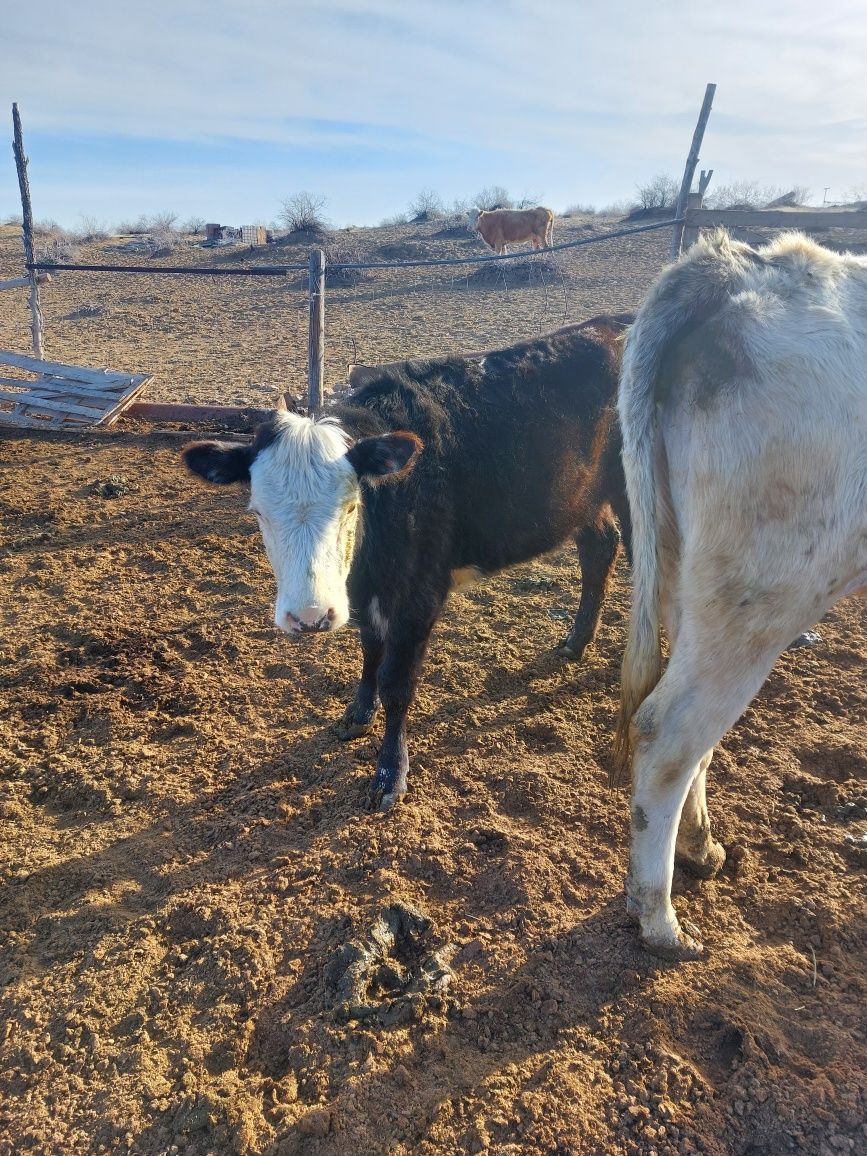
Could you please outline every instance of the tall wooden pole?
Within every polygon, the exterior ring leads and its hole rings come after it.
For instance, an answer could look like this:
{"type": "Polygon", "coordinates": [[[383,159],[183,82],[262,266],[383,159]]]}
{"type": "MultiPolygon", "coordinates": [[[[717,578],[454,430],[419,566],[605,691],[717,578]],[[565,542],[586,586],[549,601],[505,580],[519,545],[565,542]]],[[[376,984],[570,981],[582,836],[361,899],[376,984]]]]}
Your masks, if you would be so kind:
{"type": "Polygon", "coordinates": [[[321,410],[323,403],[324,357],[325,266],[325,254],[321,249],[311,250],[309,261],[309,327],[308,350],[308,412],[313,416],[321,410]]]}
{"type": "MultiPolygon", "coordinates": [[[[24,149],[20,116],[17,103],[12,104],[14,139],[13,144],[22,204],[22,231],[26,265],[31,265],[34,261],[33,236],[33,219],[27,170],[28,161],[24,149]]],[[[28,269],[30,289],[29,299],[33,349],[36,358],[42,361],[44,352],[43,348],[44,326],[36,270],[28,269]]]]}
{"type": "MultiPolygon", "coordinates": [[[[687,200],[696,168],[699,160],[699,153],[716,89],[716,84],[710,83],[706,87],[705,95],[693,137],[676,206],[676,217],[682,217],[687,205],[687,200]]],[[[670,254],[671,260],[676,260],[680,254],[683,229],[683,225],[674,225],[670,254]]]]}

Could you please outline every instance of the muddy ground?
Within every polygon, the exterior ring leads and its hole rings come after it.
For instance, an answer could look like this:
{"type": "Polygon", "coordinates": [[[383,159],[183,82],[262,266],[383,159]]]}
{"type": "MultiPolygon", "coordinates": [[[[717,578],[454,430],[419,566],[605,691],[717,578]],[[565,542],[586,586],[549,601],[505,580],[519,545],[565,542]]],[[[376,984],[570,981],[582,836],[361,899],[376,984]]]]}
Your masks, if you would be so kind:
{"type": "MultiPolygon", "coordinates": [[[[577,666],[553,654],[577,600],[577,567],[571,547],[453,597],[434,636],[410,731],[411,793],[393,814],[370,815],[363,804],[378,737],[340,744],[335,728],[359,669],[355,634],[293,642],[271,626],[272,578],[242,493],[201,486],[178,469],[182,433],[130,425],[78,435],[0,433],[0,765],[0,1153],[339,1153],[747,1154],[867,1152],[867,936],[864,835],[867,825],[864,603],[842,603],[822,625],[823,645],[784,654],[757,700],[717,752],[709,780],[712,815],[730,856],[721,877],[706,884],[678,877],[676,906],[703,930],[707,959],[678,967],[644,955],[625,913],[626,797],[606,784],[628,589],[622,560],[596,645],[577,666]]],[[[115,284],[106,318],[58,322],[96,295],[68,278],[46,291],[49,355],[158,373],[151,397],[251,399],[250,382],[278,383],[288,336],[259,287],[197,286],[196,324],[174,281],[115,284]],[[218,295],[243,303],[250,325],[228,337],[218,295]]],[[[351,324],[379,357],[536,333],[546,289],[408,293],[397,317],[369,285],[356,287],[351,324]]],[[[635,304],[663,258],[665,243],[653,234],[612,257],[611,282],[571,283],[572,317],[635,304]]],[[[5,348],[28,348],[19,298],[0,324],[5,348]]],[[[8,243],[2,273],[18,271],[8,243]]]]}

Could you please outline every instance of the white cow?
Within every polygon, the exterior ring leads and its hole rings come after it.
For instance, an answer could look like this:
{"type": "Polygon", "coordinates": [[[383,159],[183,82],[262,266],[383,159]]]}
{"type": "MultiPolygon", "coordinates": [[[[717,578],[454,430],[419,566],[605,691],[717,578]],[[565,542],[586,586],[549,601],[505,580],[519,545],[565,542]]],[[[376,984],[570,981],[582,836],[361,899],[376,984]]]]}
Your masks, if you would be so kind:
{"type": "Polygon", "coordinates": [[[704,878],[718,872],[726,853],[711,835],[705,798],[705,776],[714,747],[750,704],[786,644],[849,593],[867,593],[867,259],[828,251],[793,232],[756,251],[720,232],[697,243],[682,261],[664,271],[647,298],[627,339],[619,397],[626,477],[633,522],[634,596],[623,674],[617,752],[621,768],[632,768],[631,853],[626,899],[648,949],[670,958],[697,958],[702,946],[681,928],[669,898],[675,857],[704,878]],[[659,622],[670,640],[670,660],[662,674],[659,622]]]}

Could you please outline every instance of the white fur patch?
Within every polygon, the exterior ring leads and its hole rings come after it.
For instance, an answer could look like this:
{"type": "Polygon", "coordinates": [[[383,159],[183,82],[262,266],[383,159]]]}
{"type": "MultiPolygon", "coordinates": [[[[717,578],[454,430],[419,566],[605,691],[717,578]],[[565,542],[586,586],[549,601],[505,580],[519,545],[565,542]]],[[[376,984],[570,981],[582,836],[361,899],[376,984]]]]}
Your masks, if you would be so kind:
{"type": "Polygon", "coordinates": [[[370,621],[378,634],[380,639],[384,641],[387,635],[389,625],[388,620],[382,613],[380,603],[377,595],[374,595],[371,599],[368,610],[370,621]]]}
{"type": "Polygon", "coordinates": [[[251,467],[251,510],[257,514],[263,539],[278,585],[274,624],[283,629],[295,630],[299,621],[308,625],[327,616],[333,630],[345,624],[350,616],[346,583],[353,556],[361,492],[356,475],[345,455],[350,439],[334,418],[315,420],[285,412],[276,418],[277,437],[259,453],[251,467]]]}

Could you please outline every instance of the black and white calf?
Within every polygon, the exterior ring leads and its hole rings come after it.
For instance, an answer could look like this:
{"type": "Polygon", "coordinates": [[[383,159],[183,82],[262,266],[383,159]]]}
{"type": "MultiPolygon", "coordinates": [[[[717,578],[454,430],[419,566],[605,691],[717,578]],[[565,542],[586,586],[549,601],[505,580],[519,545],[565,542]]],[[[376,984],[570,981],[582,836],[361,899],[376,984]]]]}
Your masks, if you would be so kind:
{"type": "Polygon", "coordinates": [[[384,740],[371,789],[374,802],[385,809],[407,790],[408,761],[406,723],[430,633],[452,588],[466,575],[486,575],[548,551],[574,534],[583,575],[580,607],[561,652],[577,659],[595,636],[605,587],[621,541],[612,509],[628,538],[629,523],[615,409],[620,340],[629,318],[604,316],[479,358],[455,357],[388,367],[319,420],[283,412],[259,430],[252,446],[200,441],[184,449],[184,461],[192,471],[215,483],[249,482],[251,501],[277,581],[275,625],[292,634],[337,630],[353,618],[360,628],[363,662],[360,684],[343,718],[341,737],[352,738],[370,730],[381,700],[386,720],[384,740]]]}

